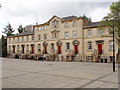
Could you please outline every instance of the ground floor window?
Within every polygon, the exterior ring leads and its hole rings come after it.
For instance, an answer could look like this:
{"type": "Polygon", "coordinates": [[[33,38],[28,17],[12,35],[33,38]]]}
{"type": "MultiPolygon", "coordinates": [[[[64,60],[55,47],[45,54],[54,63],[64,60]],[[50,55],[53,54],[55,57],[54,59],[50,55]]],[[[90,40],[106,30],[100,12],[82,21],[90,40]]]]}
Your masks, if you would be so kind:
{"type": "Polygon", "coordinates": [[[26,50],[28,53],[29,49],[29,45],[26,46],[26,50]]]}
{"type": "Polygon", "coordinates": [[[109,44],[109,50],[113,50],[113,41],[110,41],[109,44]]]}
{"type": "Polygon", "coordinates": [[[9,52],[11,52],[11,46],[9,46],[9,52]]]}
{"type": "Polygon", "coordinates": [[[17,52],[19,52],[19,45],[17,45],[17,52]]]}
{"type": "Polygon", "coordinates": [[[70,43],[66,43],[66,49],[69,50],[70,50],[70,43]]]}
{"type": "Polygon", "coordinates": [[[38,52],[42,50],[39,48],[41,48],[41,44],[38,44],[38,52]]]}
{"type": "Polygon", "coordinates": [[[54,43],[51,43],[51,50],[54,50],[54,43]]]}
{"type": "Polygon", "coordinates": [[[88,50],[92,50],[92,42],[88,42],[88,50]]]}

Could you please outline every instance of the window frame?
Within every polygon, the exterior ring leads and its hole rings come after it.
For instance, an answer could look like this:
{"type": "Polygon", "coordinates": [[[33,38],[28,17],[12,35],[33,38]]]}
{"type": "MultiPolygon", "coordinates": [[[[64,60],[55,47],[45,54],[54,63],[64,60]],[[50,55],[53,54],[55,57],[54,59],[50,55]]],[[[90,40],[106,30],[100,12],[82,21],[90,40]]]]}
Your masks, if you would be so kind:
{"type": "Polygon", "coordinates": [[[68,41],[66,44],[66,50],[70,50],[70,43],[68,41]]]}
{"type": "Polygon", "coordinates": [[[92,37],[92,30],[87,30],[87,35],[88,37],[92,37]]]}
{"type": "Polygon", "coordinates": [[[112,51],[113,51],[113,43],[115,43],[111,40],[110,42],[109,40],[109,50],[112,51]]]}
{"type": "Polygon", "coordinates": [[[77,32],[78,31],[73,31],[73,38],[77,38],[77,32]],[[76,34],[74,33],[76,32],[76,34]]]}
{"type": "Polygon", "coordinates": [[[89,41],[88,44],[88,50],[93,50],[93,46],[91,41],[89,41]],[[90,47],[91,47],[91,48],[90,49],[90,47]]]}
{"type": "Polygon", "coordinates": [[[69,32],[65,32],[65,39],[69,39],[69,32]]]}

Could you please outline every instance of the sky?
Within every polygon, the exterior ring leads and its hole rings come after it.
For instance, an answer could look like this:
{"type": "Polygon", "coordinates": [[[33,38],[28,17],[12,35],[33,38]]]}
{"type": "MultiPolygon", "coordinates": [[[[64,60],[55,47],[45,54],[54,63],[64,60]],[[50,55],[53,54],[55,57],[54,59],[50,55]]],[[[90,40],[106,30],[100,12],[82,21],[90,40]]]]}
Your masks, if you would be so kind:
{"type": "Polygon", "coordinates": [[[113,1],[114,0],[111,0],[104,2],[104,0],[100,0],[96,1],[90,0],[89,2],[85,2],[85,0],[58,0],[60,1],[52,0],[1,0],[0,2],[2,6],[0,9],[0,35],[3,33],[1,33],[9,22],[15,31],[16,34],[18,26],[22,24],[22,26],[31,25],[35,25],[36,23],[41,24],[46,22],[55,15],[61,18],[63,17],[72,16],[72,15],[77,16],[81,16],[85,15],[91,18],[93,22],[99,21],[110,12],[109,9],[109,7],[113,1]]]}

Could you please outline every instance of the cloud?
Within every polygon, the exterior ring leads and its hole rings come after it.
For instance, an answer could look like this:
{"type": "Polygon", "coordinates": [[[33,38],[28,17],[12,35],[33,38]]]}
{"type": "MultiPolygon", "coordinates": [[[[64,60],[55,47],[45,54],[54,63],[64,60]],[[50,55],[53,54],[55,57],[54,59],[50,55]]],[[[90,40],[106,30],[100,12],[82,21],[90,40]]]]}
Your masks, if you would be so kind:
{"type": "Polygon", "coordinates": [[[40,0],[2,0],[2,8],[0,10],[0,30],[4,30],[2,29],[9,23],[7,22],[11,23],[12,27],[16,30],[18,26],[18,25],[22,24],[23,26],[31,24],[35,24],[36,22],[41,23],[43,23],[49,20],[53,15],[58,15],[56,16],[63,17],[73,15],[79,16],[84,15],[86,15],[92,18],[93,21],[98,21],[102,19],[102,17],[103,17],[107,14],[109,10],[108,9],[109,5],[113,2],[71,2],[73,1],[67,2],[69,1],[65,2],[46,2],[46,0],[43,2],[40,0]]]}

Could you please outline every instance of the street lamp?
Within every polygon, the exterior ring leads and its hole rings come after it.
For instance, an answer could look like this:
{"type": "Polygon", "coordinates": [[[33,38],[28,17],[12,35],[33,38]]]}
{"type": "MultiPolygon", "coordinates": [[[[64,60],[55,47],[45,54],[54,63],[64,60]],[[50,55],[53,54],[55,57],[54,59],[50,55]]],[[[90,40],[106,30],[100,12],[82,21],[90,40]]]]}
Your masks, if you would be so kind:
{"type": "MultiPolygon", "coordinates": [[[[116,17],[111,20],[109,21],[112,21],[112,27],[113,39],[113,70],[115,73],[115,37],[114,39],[115,35],[115,29],[114,31],[115,27],[115,25],[114,27],[115,23],[117,17],[116,17]]],[[[105,20],[108,21],[108,19],[105,20]]]]}
{"type": "Polygon", "coordinates": [[[115,35],[114,26],[115,22],[114,24],[115,20],[113,18],[112,23],[113,35],[113,70],[115,73],[115,43],[114,45],[115,41],[114,36],[115,35]]]}

